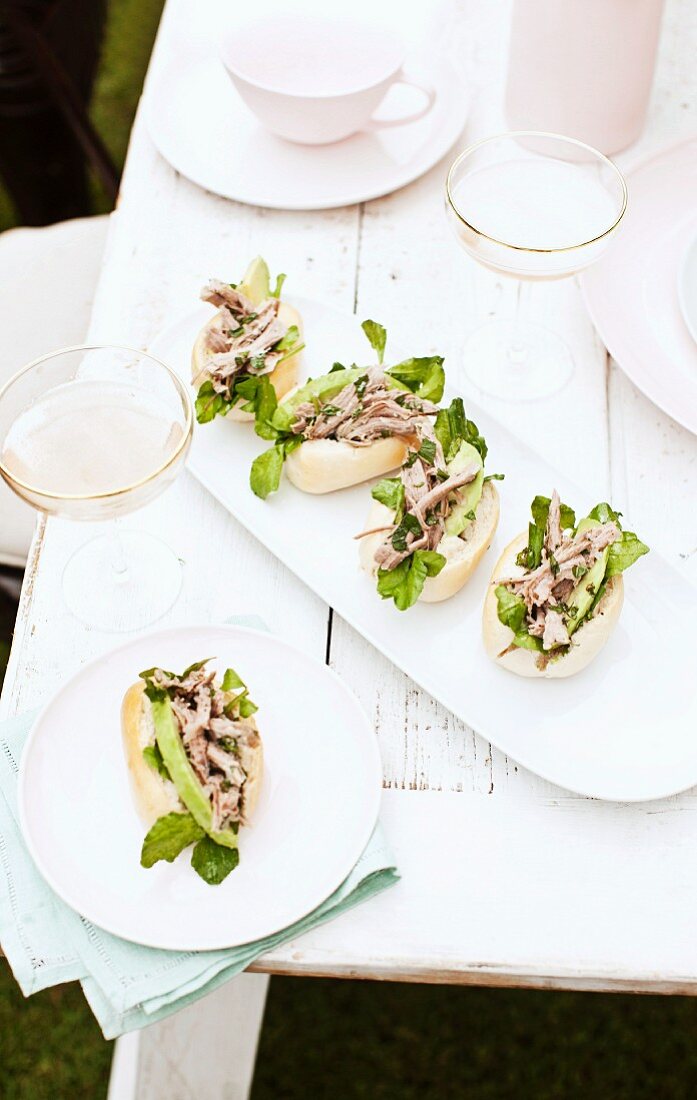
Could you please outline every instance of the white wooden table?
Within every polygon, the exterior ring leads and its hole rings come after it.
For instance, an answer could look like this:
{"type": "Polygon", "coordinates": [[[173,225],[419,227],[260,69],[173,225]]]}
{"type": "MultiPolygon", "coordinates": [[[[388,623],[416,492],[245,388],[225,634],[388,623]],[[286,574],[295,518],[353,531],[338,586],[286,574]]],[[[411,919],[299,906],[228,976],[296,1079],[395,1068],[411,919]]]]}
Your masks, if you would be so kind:
{"type": "MultiPolygon", "coordinates": [[[[130,522],[161,534],[186,562],[184,592],[166,622],[221,621],[236,613],[259,613],[274,631],[330,662],[361,699],[374,721],[384,766],[383,822],[403,876],[400,884],[375,900],[264,957],[253,969],[269,973],[559,988],[697,993],[697,799],[693,791],[663,802],[629,806],[599,803],[569,794],[521,769],[424,694],[290,574],[187,474],[166,495],[130,522]],[[227,592],[212,599],[203,564],[211,548],[230,566],[227,592]]],[[[140,112],[134,128],[118,209],[114,215],[90,335],[146,348],[160,328],[191,309],[207,276],[237,272],[257,252],[288,275],[291,290],[379,320],[419,355],[440,351],[457,379],[459,339],[477,323],[511,306],[514,287],[477,268],[451,240],[442,209],[443,162],[414,184],[389,197],[356,207],[320,213],[271,212],[221,200],[181,179],[155,152],[140,112]]],[[[539,449],[596,493],[629,512],[637,531],[690,579],[697,582],[697,440],[644,400],[607,356],[585,312],[578,287],[573,281],[532,288],[531,314],[552,317],[574,350],[577,367],[573,382],[534,418],[539,449]]],[[[63,609],[60,590],[61,566],[87,530],[51,521],[40,525],[27,573],[3,702],[5,714],[33,707],[84,661],[123,639],[87,630],[63,609]]],[[[669,0],[648,126],[637,154],[694,131],[697,93],[694,53],[697,11],[690,0],[669,0]]],[[[471,71],[474,100],[465,136],[469,140],[504,129],[501,107],[508,5],[472,0],[451,7],[461,54],[471,71]]],[[[195,0],[168,0],[150,71],[206,44],[195,0]]],[[[515,433],[525,429],[520,406],[486,400],[487,407],[515,433]]],[[[141,1058],[140,1096],[154,1096],[156,1043],[141,1058]]],[[[249,978],[241,994],[245,1013],[258,1023],[264,989],[249,978]]]]}

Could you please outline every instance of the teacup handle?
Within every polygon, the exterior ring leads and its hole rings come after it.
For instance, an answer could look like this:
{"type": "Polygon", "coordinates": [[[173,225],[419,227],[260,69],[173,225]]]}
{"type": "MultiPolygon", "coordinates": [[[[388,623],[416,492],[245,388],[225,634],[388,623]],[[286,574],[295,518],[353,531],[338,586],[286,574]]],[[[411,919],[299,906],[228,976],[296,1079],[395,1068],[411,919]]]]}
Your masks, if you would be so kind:
{"type": "Polygon", "coordinates": [[[417,121],[426,115],[433,107],[437,94],[435,88],[429,84],[411,77],[404,69],[400,69],[396,75],[391,85],[401,84],[417,88],[425,97],[425,102],[422,107],[406,115],[393,119],[382,119],[370,118],[364,128],[365,130],[374,131],[403,125],[407,123],[417,121]]]}

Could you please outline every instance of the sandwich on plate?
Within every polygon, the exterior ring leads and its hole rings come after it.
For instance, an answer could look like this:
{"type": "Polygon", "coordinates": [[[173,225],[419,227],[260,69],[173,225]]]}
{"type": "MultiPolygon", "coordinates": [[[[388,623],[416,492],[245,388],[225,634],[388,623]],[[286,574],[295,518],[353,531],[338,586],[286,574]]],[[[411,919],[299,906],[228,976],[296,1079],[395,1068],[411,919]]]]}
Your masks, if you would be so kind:
{"type": "Polygon", "coordinates": [[[217,312],[199,333],[192,352],[192,381],[197,391],[195,406],[198,423],[204,424],[221,415],[236,421],[252,421],[268,390],[280,398],[296,385],[302,344],[302,322],[299,313],[280,297],[285,275],[279,275],[272,290],[268,268],[262,257],[257,257],[249,266],[241,282],[237,284],[212,280],[202,289],[201,298],[215,307],[217,312]]]}
{"type": "Polygon", "coordinates": [[[122,728],[124,748],[137,810],[149,830],[142,845],[141,864],[148,869],[161,859],[170,862],[192,844],[191,866],[210,885],[221,883],[239,862],[238,829],[249,822],[258,798],[263,770],[262,742],[253,716],[257,708],[251,701],[246,686],[234,670],[227,669],[220,683],[214,671],[206,669],[207,659],[188,666],[180,676],[158,667],[140,673],[140,680],[127,691],[122,706],[122,728]]]}
{"type": "Polygon", "coordinates": [[[439,356],[410,358],[387,368],[383,364],[386,336],[384,327],[369,319],[361,325],[377,355],[378,363],[368,366],[334,364],[329,374],[310,380],[277,403],[273,397],[257,411],[256,432],[274,444],[253,462],[249,486],[262,500],[278,489],[284,464],[289,480],[304,492],[320,494],[355,485],[399,467],[405,459],[410,446],[417,444],[426,423],[437,414],[444,387],[443,359],[439,356]]]}
{"type": "Polygon", "coordinates": [[[418,601],[435,602],[447,599],[462,588],[491,543],[499,520],[499,497],[492,480],[500,480],[503,475],[484,475],[487,446],[473,421],[467,419],[462,399],[457,398],[428,425],[421,440],[410,450],[398,476],[381,480],[372,490],[374,502],[360,539],[360,560],[362,568],[376,579],[377,590],[382,599],[392,599],[399,610],[405,610],[418,601]]]}
{"type": "Polygon", "coordinates": [[[537,496],[531,504],[532,518],[527,533],[522,533],[507,546],[495,567],[483,610],[483,636],[487,654],[503,667],[524,677],[566,678],[587,666],[605,645],[619,617],[623,601],[623,572],[649,549],[636,535],[621,528],[620,514],[603,502],[577,523],[573,510],[561,502],[556,489],[550,498],[537,496]]]}

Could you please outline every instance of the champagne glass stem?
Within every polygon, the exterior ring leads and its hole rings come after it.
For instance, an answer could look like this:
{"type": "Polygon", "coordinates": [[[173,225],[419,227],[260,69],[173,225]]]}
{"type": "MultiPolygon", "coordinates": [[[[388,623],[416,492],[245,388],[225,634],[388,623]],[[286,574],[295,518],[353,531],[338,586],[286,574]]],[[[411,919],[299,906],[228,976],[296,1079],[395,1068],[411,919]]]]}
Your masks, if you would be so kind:
{"type": "Polygon", "coordinates": [[[511,333],[507,351],[509,361],[513,367],[521,367],[525,365],[528,359],[528,341],[526,337],[526,329],[524,317],[527,312],[531,287],[531,283],[521,280],[517,280],[515,301],[511,329],[511,333]]]}
{"type": "Polygon", "coordinates": [[[108,546],[108,554],[113,578],[115,582],[120,584],[127,581],[129,573],[128,561],[118,523],[114,522],[107,534],[108,546]]]}

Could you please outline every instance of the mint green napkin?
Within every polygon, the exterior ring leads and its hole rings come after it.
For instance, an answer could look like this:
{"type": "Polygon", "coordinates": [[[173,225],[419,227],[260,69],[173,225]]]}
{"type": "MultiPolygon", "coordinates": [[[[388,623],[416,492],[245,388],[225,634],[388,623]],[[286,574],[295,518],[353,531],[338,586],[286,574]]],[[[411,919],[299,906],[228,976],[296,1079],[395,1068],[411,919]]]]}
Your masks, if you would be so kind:
{"type": "MultiPolygon", "coordinates": [[[[43,880],[27,852],[19,830],[16,797],[18,766],[21,752],[36,713],[30,713],[0,723],[0,943],[25,996],[52,985],[78,979],[106,1038],[110,1039],[164,1018],[206,994],[248,967],[259,956],[346,911],[396,882],[399,876],[378,824],[359,862],[339,888],[309,915],[273,936],[240,947],[210,952],[176,952],[152,949],[129,943],[97,928],[63,903],[43,880]]],[[[237,625],[264,626],[255,617],[236,617],[237,625]]]]}

